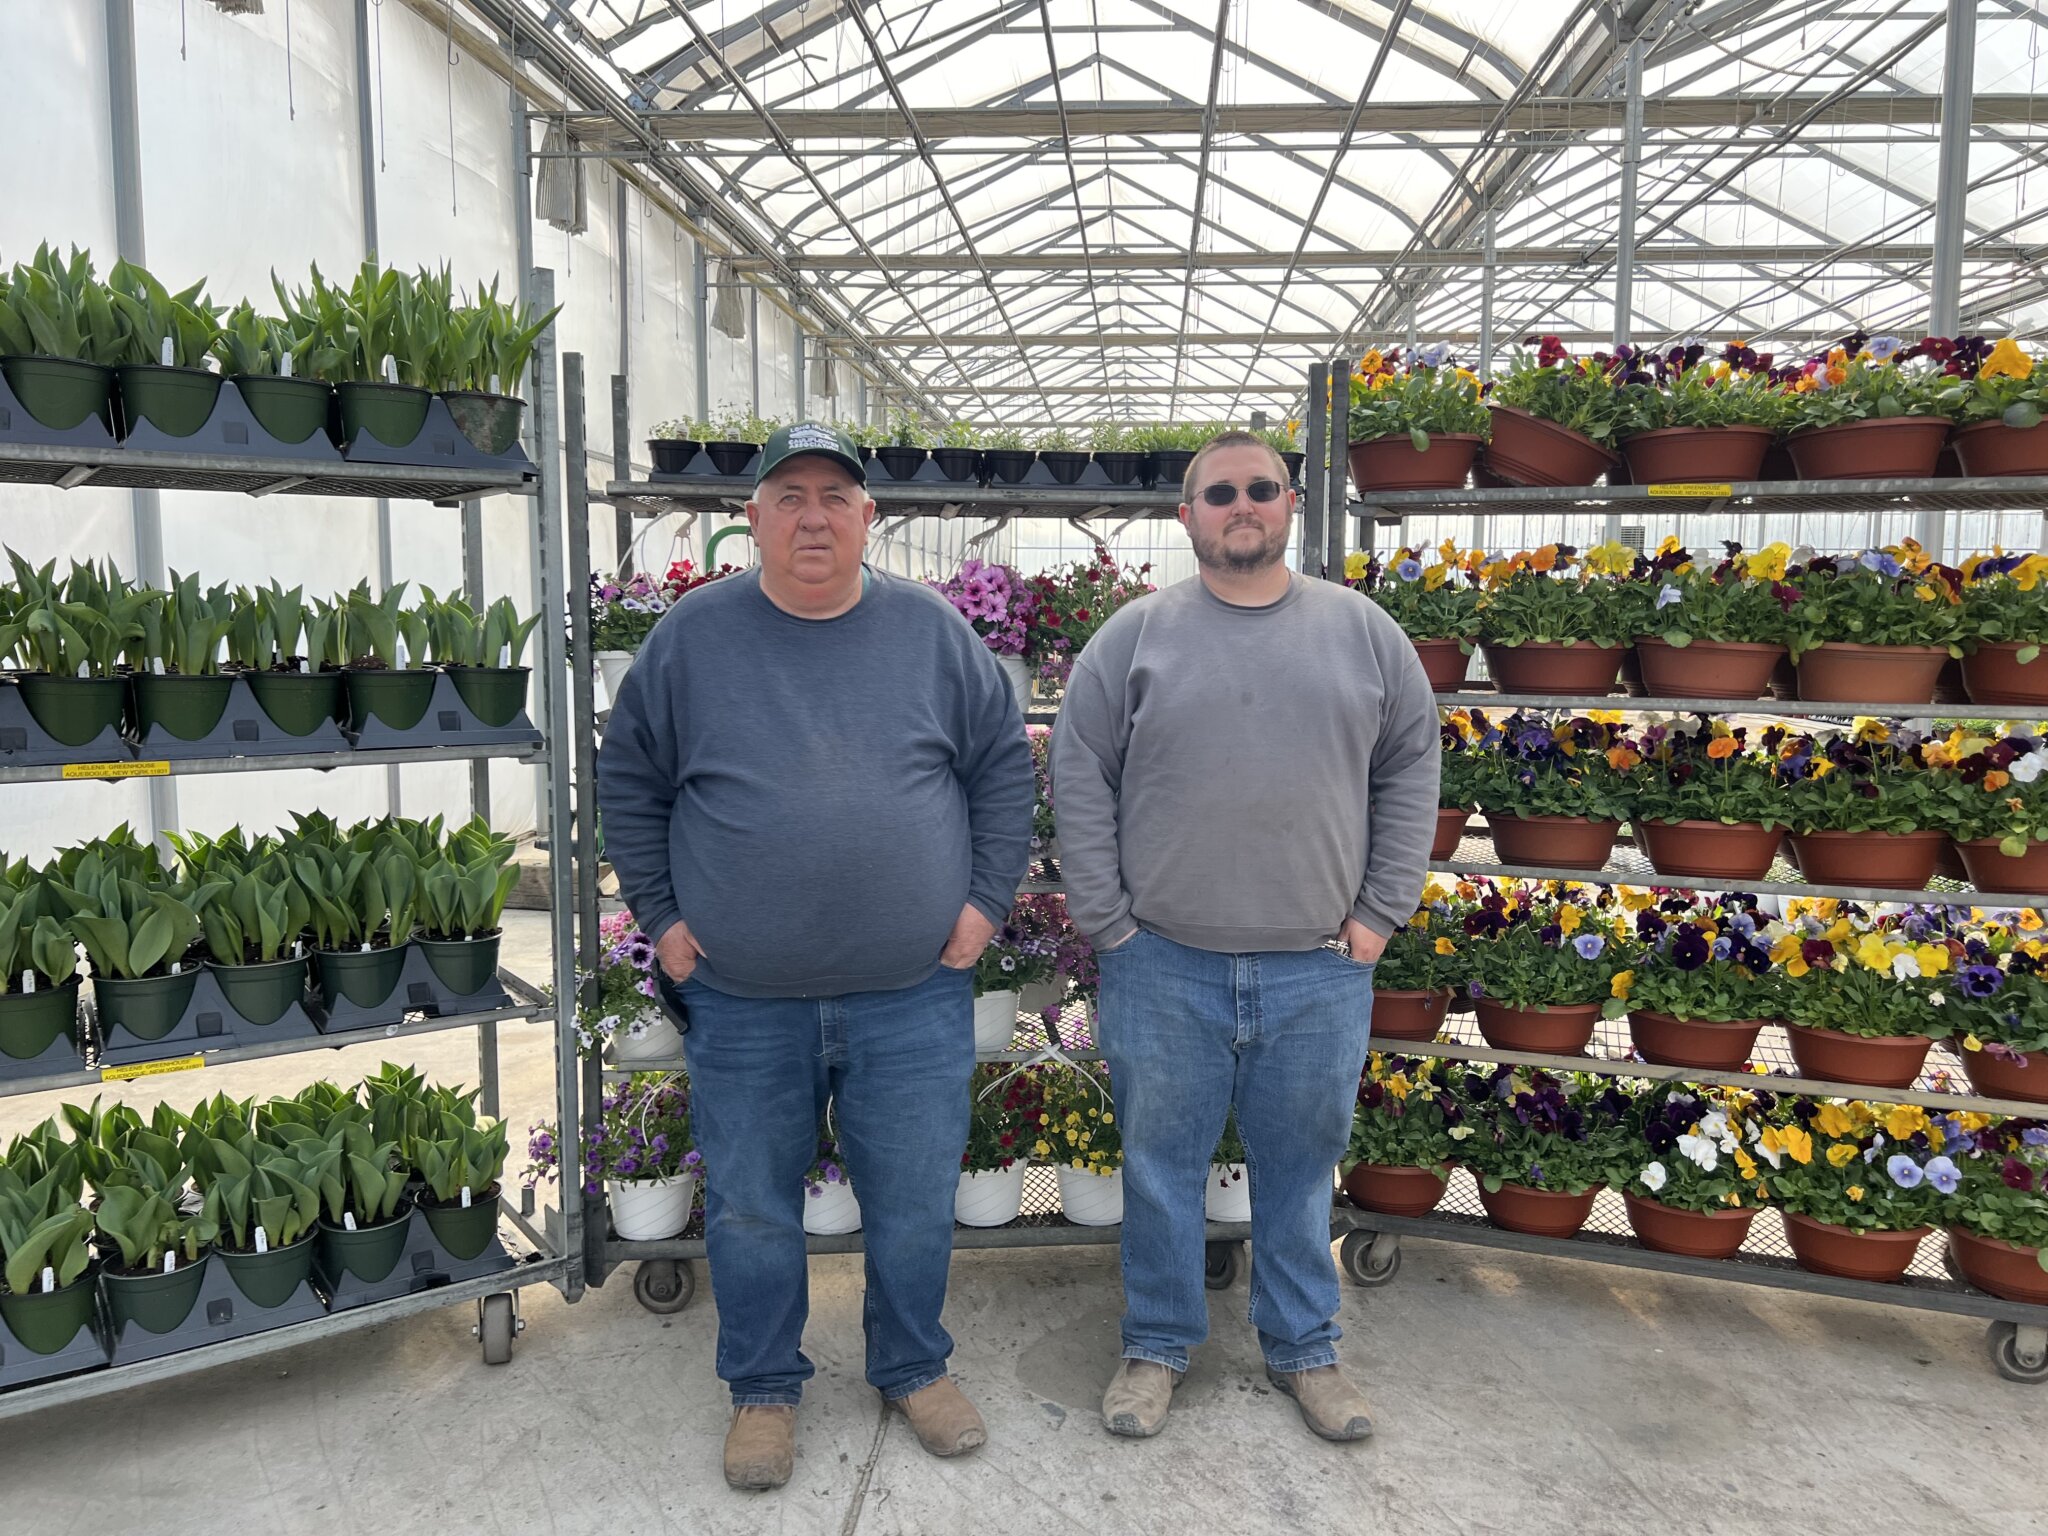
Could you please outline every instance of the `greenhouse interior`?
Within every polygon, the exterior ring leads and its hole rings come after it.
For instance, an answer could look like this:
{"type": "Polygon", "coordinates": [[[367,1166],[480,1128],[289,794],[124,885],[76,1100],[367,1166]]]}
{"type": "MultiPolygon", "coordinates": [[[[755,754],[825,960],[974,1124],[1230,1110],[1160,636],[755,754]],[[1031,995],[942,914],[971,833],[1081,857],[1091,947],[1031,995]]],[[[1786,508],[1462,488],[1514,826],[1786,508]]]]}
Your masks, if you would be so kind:
{"type": "Polygon", "coordinates": [[[2047,1531],[2048,1151],[2048,4],[1998,0],[14,0],[0,19],[0,671],[0,1530],[214,1533],[239,1510],[273,1532],[954,1532],[971,1521],[1114,1533],[1398,1525],[1478,1532],[1760,1531],[1881,1521],[2008,1536],[2047,1531]]]}

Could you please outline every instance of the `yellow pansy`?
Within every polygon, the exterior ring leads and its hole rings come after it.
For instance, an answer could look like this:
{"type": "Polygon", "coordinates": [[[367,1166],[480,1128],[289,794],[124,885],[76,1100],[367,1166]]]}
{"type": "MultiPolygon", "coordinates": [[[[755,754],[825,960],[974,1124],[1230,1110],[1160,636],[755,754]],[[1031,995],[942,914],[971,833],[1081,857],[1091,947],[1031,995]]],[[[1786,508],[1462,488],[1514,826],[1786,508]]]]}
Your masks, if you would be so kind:
{"type": "Polygon", "coordinates": [[[1811,1162],[1813,1153],[1813,1142],[1810,1134],[1802,1128],[1795,1125],[1789,1125],[1783,1128],[1780,1138],[1785,1151],[1796,1162],[1803,1165],[1811,1162]]]}
{"type": "Polygon", "coordinates": [[[1860,1202],[1864,1199],[1865,1191],[1861,1185],[1851,1185],[1845,1191],[1847,1198],[1853,1202],[1860,1202]]]}
{"type": "Polygon", "coordinates": [[[1456,946],[1452,939],[1446,936],[1439,936],[1435,942],[1435,953],[1440,956],[1450,956],[1456,954],[1456,946]]]}
{"type": "Polygon", "coordinates": [[[1610,980],[1610,995],[1615,998],[1624,998],[1628,996],[1634,980],[1633,970],[1625,970],[1615,974],[1610,980]]]}
{"type": "Polygon", "coordinates": [[[1844,1167],[1859,1155],[1859,1149],[1853,1142],[1841,1141],[1828,1148],[1827,1159],[1831,1166],[1838,1168],[1844,1167]]]}
{"type": "Polygon", "coordinates": [[[1747,1151],[1738,1146],[1733,1154],[1738,1171],[1745,1180],[1758,1178],[1759,1172],[1757,1164],[1747,1151]]]}
{"type": "Polygon", "coordinates": [[[1952,955],[1946,946],[1923,943],[1913,949],[1914,957],[1919,966],[1921,975],[1931,977],[1947,971],[1951,967],[1952,955]]]}
{"type": "Polygon", "coordinates": [[[1816,1114],[1814,1124],[1823,1134],[1833,1138],[1849,1136],[1855,1127],[1851,1116],[1838,1104],[1830,1102],[1823,1105],[1816,1114]]]}
{"type": "Polygon", "coordinates": [[[1624,886],[1618,889],[1618,896],[1624,908],[1629,911],[1643,911],[1655,903],[1655,895],[1647,889],[1624,886]]]}
{"type": "Polygon", "coordinates": [[[2038,911],[2031,908],[2021,910],[2018,920],[2018,925],[2021,930],[2031,932],[2041,930],[2044,925],[2042,917],[2038,911]]]}
{"type": "Polygon", "coordinates": [[[1345,570],[1346,579],[1354,581],[1361,579],[1365,576],[1369,562],[1368,556],[1361,552],[1353,552],[1346,557],[1345,570]]]}
{"type": "Polygon", "coordinates": [[[1574,933],[1582,924],[1584,920],[1583,910],[1575,906],[1568,905],[1558,908],[1557,921],[1563,933],[1568,936],[1574,933]]]}
{"type": "Polygon", "coordinates": [[[1864,716],[1855,718],[1853,725],[1853,740],[1860,744],[1883,743],[1891,739],[1890,729],[1885,722],[1875,717],[1864,716]]]}
{"type": "Polygon", "coordinates": [[[1882,972],[1890,969],[1892,951],[1880,934],[1872,933],[1865,935],[1854,951],[1856,961],[1869,969],[1882,972]]]}
{"type": "Polygon", "coordinates": [[[1410,1092],[1411,1084],[1405,1074],[1396,1073],[1386,1079],[1385,1085],[1387,1092],[1397,1099],[1404,1100],[1410,1092]]]}
{"type": "Polygon", "coordinates": [[[1928,1127],[1928,1118],[1924,1108],[1917,1105],[1894,1105],[1889,1108],[1884,1117],[1883,1124],[1887,1134],[1896,1140],[1904,1140],[1928,1127]]]}
{"type": "Polygon", "coordinates": [[[2033,361],[2012,338],[2004,338],[1996,344],[1979,372],[1980,380],[2007,376],[2021,381],[2030,378],[2033,371],[2033,361]]]}

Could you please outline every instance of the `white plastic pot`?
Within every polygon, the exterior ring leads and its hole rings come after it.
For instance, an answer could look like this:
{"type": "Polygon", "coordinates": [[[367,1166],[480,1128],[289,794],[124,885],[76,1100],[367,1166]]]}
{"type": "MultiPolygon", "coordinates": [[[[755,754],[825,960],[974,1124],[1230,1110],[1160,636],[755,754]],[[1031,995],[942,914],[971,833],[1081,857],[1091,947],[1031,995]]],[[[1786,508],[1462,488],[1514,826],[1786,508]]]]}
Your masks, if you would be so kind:
{"type": "Polygon", "coordinates": [[[1245,1223],[1251,1221],[1251,1188],[1245,1163],[1211,1164],[1206,1190],[1205,1211],[1207,1220],[1212,1222],[1245,1223]]]}
{"type": "Polygon", "coordinates": [[[628,1241],[656,1241],[679,1236],[688,1225],[697,1186],[696,1174],[681,1174],[671,1178],[645,1181],[606,1180],[605,1189],[617,1238],[628,1241]]]}
{"type": "Polygon", "coordinates": [[[595,654],[608,704],[616,704],[620,689],[637,653],[626,651],[600,651],[595,654]]]}
{"type": "Polygon", "coordinates": [[[681,1035],[666,1013],[657,1007],[648,1011],[644,1032],[635,1039],[623,1022],[612,1037],[611,1048],[614,1063],[620,1067],[648,1063],[672,1063],[682,1058],[684,1049],[681,1035]]]}
{"type": "Polygon", "coordinates": [[[843,1179],[825,1184],[816,1194],[806,1192],[803,1221],[804,1230],[811,1235],[833,1235],[859,1231],[862,1219],[858,1201],[850,1184],[843,1179]]]}
{"type": "Polygon", "coordinates": [[[1021,1209],[1026,1165],[1018,1160],[1006,1169],[984,1172],[962,1172],[956,1189],[955,1218],[959,1224],[972,1227],[997,1227],[1016,1219],[1021,1209]]]}
{"type": "Polygon", "coordinates": [[[976,1052],[998,1052],[1010,1049],[1018,1030],[1020,994],[1012,990],[986,993],[974,999],[974,1026],[976,1052]]]}
{"type": "Polygon", "coordinates": [[[996,659],[1005,676],[1009,681],[1015,694],[1020,712],[1028,711],[1031,695],[1031,669],[1022,657],[998,655],[996,659]]]}
{"type": "Polygon", "coordinates": [[[1077,1225],[1092,1226],[1108,1226],[1120,1224],[1123,1216],[1123,1188],[1120,1168],[1107,1175],[1096,1175],[1062,1165],[1056,1171],[1061,1209],[1067,1220],[1077,1225]]]}

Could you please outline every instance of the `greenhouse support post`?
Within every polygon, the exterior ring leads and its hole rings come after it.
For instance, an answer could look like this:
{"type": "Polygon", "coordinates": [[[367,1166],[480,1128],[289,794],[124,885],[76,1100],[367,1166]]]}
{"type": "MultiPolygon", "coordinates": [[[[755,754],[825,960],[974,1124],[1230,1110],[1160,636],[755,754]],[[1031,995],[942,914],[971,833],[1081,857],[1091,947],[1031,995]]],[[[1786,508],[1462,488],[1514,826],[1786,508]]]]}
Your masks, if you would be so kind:
{"type": "Polygon", "coordinates": [[[1326,404],[1330,389],[1331,369],[1329,363],[1317,361],[1309,367],[1304,471],[1303,515],[1299,566],[1305,573],[1309,568],[1311,541],[1323,525],[1328,485],[1320,470],[1326,447],[1334,443],[1335,435],[1330,410],[1326,404]]]}
{"type": "MultiPolygon", "coordinates": [[[[631,449],[629,380],[623,370],[611,379],[613,479],[635,479],[631,449]]],[[[630,506],[621,503],[614,506],[614,534],[617,557],[616,570],[621,579],[633,573],[634,520],[630,506]]]]}
{"type": "MultiPolygon", "coordinates": [[[[1929,279],[1929,333],[1944,337],[1956,335],[1963,325],[1960,309],[1963,252],[1966,243],[1976,35],[1977,0],[1948,0],[1934,221],[1934,246],[1929,279]]],[[[1946,559],[1946,512],[1928,507],[1916,518],[1916,537],[1935,560],[1946,559]]]]}
{"type": "MultiPolygon", "coordinates": [[[[1324,564],[1333,550],[1341,550],[1344,543],[1344,521],[1350,514],[1348,471],[1348,429],[1351,358],[1339,357],[1330,361],[1331,399],[1329,410],[1329,450],[1324,502],[1325,520],[1317,547],[1310,556],[1316,563],[1310,571],[1340,582],[1343,578],[1341,553],[1332,568],[1324,564]]],[[[1321,464],[1312,472],[1325,473],[1321,464]]]]}

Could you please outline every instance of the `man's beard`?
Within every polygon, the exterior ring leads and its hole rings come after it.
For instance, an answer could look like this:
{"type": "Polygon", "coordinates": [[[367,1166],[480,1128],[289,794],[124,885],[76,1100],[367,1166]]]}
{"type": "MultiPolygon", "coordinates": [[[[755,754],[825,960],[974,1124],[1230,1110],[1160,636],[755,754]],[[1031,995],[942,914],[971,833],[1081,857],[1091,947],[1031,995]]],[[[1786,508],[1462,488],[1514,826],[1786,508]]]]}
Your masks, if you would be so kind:
{"type": "Polygon", "coordinates": [[[1226,549],[1225,541],[1232,530],[1227,527],[1213,538],[1206,538],[1190,530],[1191,541],[1198,563],[1206,568],[1242,575],[1249,575],[1275,564],[1284,557],[1289,530],[1284,526],[1270,536],[1255,550],[1247,551],[1226,549]]]}

